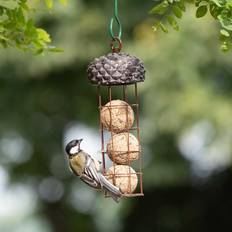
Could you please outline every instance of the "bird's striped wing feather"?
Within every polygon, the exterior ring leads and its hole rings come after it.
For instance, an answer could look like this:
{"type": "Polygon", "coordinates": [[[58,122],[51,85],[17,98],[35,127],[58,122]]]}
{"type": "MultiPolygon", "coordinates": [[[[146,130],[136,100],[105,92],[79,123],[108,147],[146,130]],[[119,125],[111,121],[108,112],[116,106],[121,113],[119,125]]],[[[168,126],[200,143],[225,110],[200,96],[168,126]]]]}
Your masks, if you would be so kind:
{"type": "Polygon", "coordinates": [[[91,187],[95,188],[99,188],[99,184],[94,180],[87,175],[85,174],[83,174],[80,178],[80,179],[91,187]]]}
{"type": "Polygon", "coordinates": [[[87,158],[86,167],[84,173],[85,174],[95,181],[100,185],[98,186],[101,186],[101,182],[99,178],[98,173],[96,169],[94,161],[91,157],[91,156],[86,153],[85,153],[87,158]]]}

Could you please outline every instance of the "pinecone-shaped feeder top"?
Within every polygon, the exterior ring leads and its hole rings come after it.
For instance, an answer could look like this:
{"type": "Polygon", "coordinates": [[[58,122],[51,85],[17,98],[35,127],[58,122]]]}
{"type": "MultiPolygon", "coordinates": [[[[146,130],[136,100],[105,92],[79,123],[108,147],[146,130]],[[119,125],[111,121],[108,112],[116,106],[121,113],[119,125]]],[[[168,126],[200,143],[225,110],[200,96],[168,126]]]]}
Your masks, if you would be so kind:
{"type": "Polygon", "coordinates": [[[132,84],[137,82],[141,82],[145,80],[145,71],[143,63],[137,58],[133,56],[127,54],[121,53],[111,53],[94,59],[94,61],[89,64],[87,72],[88,72],[88,77],[92,84],[101,85],[113,85],[132,84]]]}

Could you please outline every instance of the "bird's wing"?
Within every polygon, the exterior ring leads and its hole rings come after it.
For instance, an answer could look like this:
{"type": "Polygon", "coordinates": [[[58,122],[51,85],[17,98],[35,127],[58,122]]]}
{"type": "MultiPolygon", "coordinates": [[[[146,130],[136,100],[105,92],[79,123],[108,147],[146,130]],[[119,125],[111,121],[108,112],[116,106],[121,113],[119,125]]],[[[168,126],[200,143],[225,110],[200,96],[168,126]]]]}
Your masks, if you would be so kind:
{"type": "Polygon", "coordinates": [[[86,166],[84,171],[84,175],[85,174],[93,180],[97,182],[99,185],[100,186],[101,186],[101,182],[99,177],[98,174],[95,164],[94,160],[93,160],[89,154],[85,153],[86,157],[86,166]]]}
{"type": "Polygon", "coordinates": [[[88,154],[86,154],[87,160],[86,158],[86,162],[85,173],[94,180],[98,182],[101,185],[100,179],[99,178],[97,169],[95,165],[95,163],[91,156],[88,154]]]}
{"type": "Polygon", "coordinates": [[[91,187],[95,188],[99,188],[99,184],[94,180],[87,175],[86,174],[82,174],[80,178],[80,179],[91,187]]]}
{"type": "Polygon", "coordinates": [[[100,172],[101,170],[101,162],[95,159],[93,159],[95,167],[96,167],[97,172],[100,172]]]}
{"type": "Polygon", "coordinates": [[[84,156],[85,154],[86,162],[86,166],[83,173],[82,172],[81,178],[83,181],[92,187],[99,189],[103,189],[107,191],[117,203],[122,196],[122,194],[119,188],[115,186],[106,179],[102,174],[97,171],[97,168],[94,159],[88,154],[83,152],[84,156]]]}

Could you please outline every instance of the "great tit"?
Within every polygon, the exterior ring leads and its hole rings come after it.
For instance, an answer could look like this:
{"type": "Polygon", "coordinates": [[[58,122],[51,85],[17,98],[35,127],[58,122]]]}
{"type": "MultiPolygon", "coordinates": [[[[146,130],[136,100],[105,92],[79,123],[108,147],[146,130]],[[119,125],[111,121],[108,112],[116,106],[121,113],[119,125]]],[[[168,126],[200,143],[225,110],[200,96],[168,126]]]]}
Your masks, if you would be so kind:
{"type": "Polygon", "coordinates": [[[80,145],[82,141],[82,139],[77,139],[79,140],[73,140],[67,144],[65,149],[67,154],[69,158],[69,164],[71,169],[74,174],[78,176],[81,180],[93,188],[102,190],[107,191],[112,198],[117,202],[119,202],[120,198],[122,197],[122,193],[119,188],[110,183],[100,171],[100,162],[94,159],[88,154],[82,150],[81,151],[80,145]]]}

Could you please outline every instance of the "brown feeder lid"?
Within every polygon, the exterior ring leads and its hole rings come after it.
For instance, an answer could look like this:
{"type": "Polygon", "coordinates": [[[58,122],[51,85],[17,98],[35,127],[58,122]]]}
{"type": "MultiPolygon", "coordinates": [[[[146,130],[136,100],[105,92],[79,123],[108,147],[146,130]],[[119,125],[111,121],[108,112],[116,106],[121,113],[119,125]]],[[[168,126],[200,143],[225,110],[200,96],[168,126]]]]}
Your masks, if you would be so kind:
{"type": "Polygon", "coordinates": [[[122,53],[111,53],[94,59],[94,61],[90,63],[87,70],[88,78],[92,84],[99,85],[115,85],[132,84],[138,82],[143,82],[145,79],[145,69],[143,64],[140,59],[130,55],[122,53]]]}

